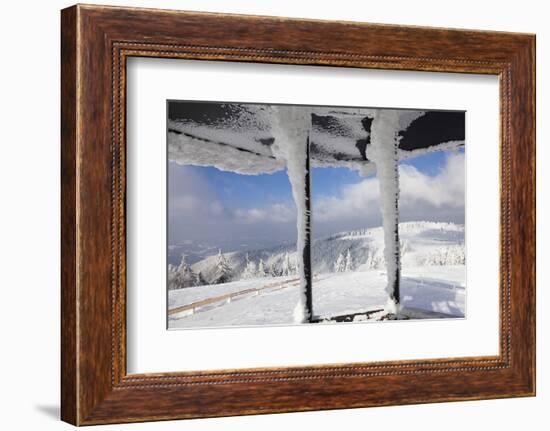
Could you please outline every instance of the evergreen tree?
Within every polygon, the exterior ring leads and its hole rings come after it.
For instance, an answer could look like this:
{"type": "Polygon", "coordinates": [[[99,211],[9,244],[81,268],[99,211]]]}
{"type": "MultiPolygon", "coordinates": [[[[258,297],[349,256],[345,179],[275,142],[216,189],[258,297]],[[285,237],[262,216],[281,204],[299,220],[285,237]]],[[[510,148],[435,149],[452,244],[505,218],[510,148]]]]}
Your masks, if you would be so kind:
{"type": "Polygon", "coordinates": [[[401,239],[400,242],[400,246],[399,251],[401,256],[405,255],[405,253],[408,253],[411,249],[411,247],[408,241],[401,239]]]}
{"type": "Polygon", "coordinates": [[[185,255],[183,255],[179,266],[177,270],[180,284],[181,288],[186,287],[191,287],[196,285],[196,275],[193,271],[188,263],[186,262],[185,255]]]}
{"type": "Polygon", "coordinates": [[[196,286],[200,286],[207,285],[208,284],[204,278],[200,270],[199,272],[195,274],[195,284],[196,286]]]}
{"type": "Polygon", "coordinates": [[[341,252],[338,256],[336,261],[334,265],[334,272],[343,272],[345,268],[345,264],[344,257],[342,253],[341,252]]]}
{"type": "Polygon", "coordinates": [[[351,256],[350,249],[348,248],[345,259],[345,264],[344,271],[348,272],[353,270],[353,261],[351,256]]]}
{"type": "Polygon", "coordinates": [[[258,266],[257,273],[258,277],[264,277],[268,274],[266,274],[265,266],[264,262],[262,258],[261,257],[258,266]]]}
{"type": "Polygon", "coordinates": [[[291,274],[295,275],[299,272],[298,271],[297,254],[294,254],[293,258],[291,261],[291,274]]]}
{"type": "Polygon", "coordinates": [[[187,262],[186,261],[185,255],[182,255],[181,258],[180,264],[178,265],[177,270],[179,272],[187,272],[191,269],[187,262]]]}
{"type": "Polygon", "coordinates": [[[168,285],[168,290],[172,290],[179,289],[180,287],[178,280],[177,273],[177,267],[173,265],[169,264],[171,265],[168,265],[168,272],[167,276],[168,280],[167,279],[168,285]]]}
{"type": "Polygon", "coordinates": [[[383,263],[383,260],[381,255],[376,253],[371,250],[369,250],[366,262],[367,268],[372,269],[376,269],[380,267],[383,263]]]}
{"type": "Polygon", "coordinates": [[[269,269],[269,275],[272,277],[279,277],[281,274],[275,262],[272,262],[269,269]]]}
{"type": "Polygon", "coordinates": [[[249,260],[249,256],[247,252],[246,257],[245,268],[242,274],[241,278],[244,279],[248,279],[256,277],[256,266],[255,262],[249,260]]]}
{"type": "Polygon", "coordinates": [[[286,251],[284,256],[282,264],[282,275],[284,276],[291,275],[292,273],[292,269],[290,261],[290,256],[288,252],[289,251],[286,251]]]}
{"type": "Polygon", "coordinates": [[[180,263],[177,267],[172,265],[168,265],[168,289],[172,290],[196,286],[196,275],[193,271],[190,266],[186,261],[185,256],[183,255],[180,263]]]}
{"type": "Polygon", "coordinates": [[[228,263],[225,257],[219,249],[218,258],[216,272],[214,277],[213,284],[217,284],[226,283],[231,280],[232,272],[231,268],[228,263]]]}

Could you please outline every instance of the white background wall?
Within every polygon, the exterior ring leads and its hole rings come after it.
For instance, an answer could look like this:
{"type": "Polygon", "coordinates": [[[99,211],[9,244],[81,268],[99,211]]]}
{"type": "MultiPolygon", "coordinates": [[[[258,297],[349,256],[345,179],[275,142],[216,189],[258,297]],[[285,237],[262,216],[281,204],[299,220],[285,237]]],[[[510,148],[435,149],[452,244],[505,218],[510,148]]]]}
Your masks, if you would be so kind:
{"type": "MultiPolygon", "coordinates": [[[[46,2],[35,1],[3,2],[0,17],[2,56],[0,71],[1,146],[0,167],[0,319],[1,323],[0,384],[0,426],[4,429],[70,429],[57,419],[59,406],[59,218],[59,10],[71,2],[51,0],[46,2]]],[[[544,143],[549,139],[550,128],[546,120],[550,115],[549,75],[550,30],[545,2],[532,0],[514,1],[395,1],[361,2],[356,0],[312,1],[284,0],[245,0],[120,1],[101,3],[150,7],[389,23],[528,32],[537,33],[537,81],[538,201],[538,397],[532,398],[423,405],[216,419],[100,427],[105,429],[188,430],[238,430],[311,428],[326,430],[353,428],[445,430],[488,429],[513,430],[536,426],[541,430],[550,423],[549,319],[544,313],[550,299],[545,291],[549,281],[543,264],[549,260],[550,231],[542,221],[550,216],[548,195],[540,185],[550,183],[550,170],[544,171],[544,163],[550,163],[549,149],[544,143]]]]}

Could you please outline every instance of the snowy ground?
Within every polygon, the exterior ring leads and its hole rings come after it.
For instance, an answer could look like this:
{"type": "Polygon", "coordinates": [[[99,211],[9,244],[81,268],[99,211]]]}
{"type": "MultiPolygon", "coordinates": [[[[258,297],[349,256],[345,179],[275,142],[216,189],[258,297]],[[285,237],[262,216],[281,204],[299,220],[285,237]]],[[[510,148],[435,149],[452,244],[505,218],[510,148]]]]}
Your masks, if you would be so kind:
{"type": "MultiPolygon", "coordinates": [[[[299,282],[296,276],[288,276],[246,280],[211,286],[189,288],[170,291],[168,300],[169,308],[169,328],[179,328],[293,324],[293,309],[299,298],[299,282]]],[[[465,316],[465,265],[448,265],[446,266],[423,266],[403,268],[401,283],[401,299],[404,307],[403,314],[413,318],[453,318],[465,316]]],[[[313,282],[314,315],[322,319],[331,317],[377,310],[383,308],[387,300],[385,270],[372,270],[316,275],[313,282]]]]}

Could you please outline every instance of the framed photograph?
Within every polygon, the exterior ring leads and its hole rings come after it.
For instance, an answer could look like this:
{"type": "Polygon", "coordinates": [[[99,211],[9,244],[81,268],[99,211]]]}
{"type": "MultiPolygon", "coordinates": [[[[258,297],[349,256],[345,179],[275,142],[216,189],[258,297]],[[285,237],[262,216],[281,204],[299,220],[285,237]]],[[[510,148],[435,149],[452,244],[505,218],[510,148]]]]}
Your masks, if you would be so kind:
{"type": "Polygon", "coordinates": [[[535,395],[535,39],[534,35],[81,5],[62,10],[62,347],[62,420],[82,425],[528,396],[535,395]]]}

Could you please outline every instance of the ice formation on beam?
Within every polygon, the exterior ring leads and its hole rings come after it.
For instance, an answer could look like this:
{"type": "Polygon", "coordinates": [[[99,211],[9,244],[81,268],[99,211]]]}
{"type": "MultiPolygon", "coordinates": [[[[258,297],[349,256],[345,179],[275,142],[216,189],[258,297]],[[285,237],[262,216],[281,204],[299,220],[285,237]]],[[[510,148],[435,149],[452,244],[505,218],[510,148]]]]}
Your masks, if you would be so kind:
{"type": "Polygon", "coordinates": [[[294,309],[294,323],[302,323],[310,320],[312,311],[308,303],[308,291],[310,284],[306,272],[306,267],[310,267],[304,261],[310,253],[306,250],[310,227],[309,198],[306,192],[309,188],[309,166],[307,157],[309,134],[311,127],[311,113],[301,107],[285,106],[273,106],[273,115],[272,132],[275,139],[272,149],[276,158],[286,163],[289,180],[291,185],[293,198],[297,209],[297,254],[298,272],[300,279],[300,289],[299,300],[294,309]]]}
{"type": "Polygon", "coordinates": [[[387,272],[387,289],[389,300],[385,310],[396,315],[399,311],[400,255],[399,244],[398,221],[399,216],[398,211],[399,186],[398,169],[398,133],[400,128],[399,121],[399,111],[391,110],[379,110],[373,120],[371,128],[371,144],[367,151],[368,158],[375,163],[380,190],[380,200],[384,234],[384,254],[387,272]]]}
{"type": "Polygon", "coordinates": [[[248,147],[242,144],[248,141],[242,137],[234,142],[222,133],[213,133],[205,127],[196,127],[189,125],[185,126],[175,121],[168,121],[169,142],[168,151],[168,159],[179,164],[189,164],[199,166],[213,166],[221,170],[250,175],[275,172],[284,169],[285,165],[283,161],[274,156],[271,149],[263,150],[262,148],[248,147]]]}
{"type": "MultiPolygon", "coordinates": [[[[271,148],[276,140],[271,130],[275,115],[272,106],[251,104],[233,104],[210,102],[171,102],[169,106],[168,137],[170,159],[179,163],[203,166],[214,166],[220,169],[246,174],[270,173],[284,169],[284,165],[276,159],[271,148]],[[172,111],[172,105],[180,108],[172,111]]],[[[371,119],[382,109],[362,108],[301,106],[295,108],[311,114],[310,146],[312,167],[344,167],[363,172],[366,164],[371,165],[365,151],[369,141],[371,119]]],[[[412,147],[405,149],[399,149],[399,160],[414,157],[433,150],[459,148],[465,143],[455,135],[448,139],[442,139],[435,143],[427,144],[417,139],[412,142],[412,147]]],[[[432,115],[449,116],[452,112],[437,113],[418,110],[394,110],[399,114],[399,132],[407,135],[407,129],[425,118],[427,123],[440,123],[438,118],[428,118],[432,115]]],[[[376,169],[372,165],[371,174],[376,169]]]]}

